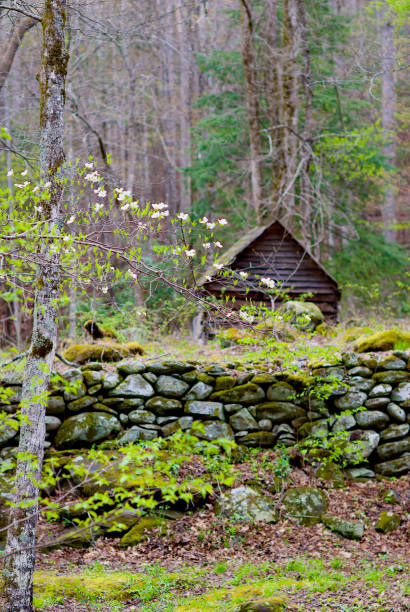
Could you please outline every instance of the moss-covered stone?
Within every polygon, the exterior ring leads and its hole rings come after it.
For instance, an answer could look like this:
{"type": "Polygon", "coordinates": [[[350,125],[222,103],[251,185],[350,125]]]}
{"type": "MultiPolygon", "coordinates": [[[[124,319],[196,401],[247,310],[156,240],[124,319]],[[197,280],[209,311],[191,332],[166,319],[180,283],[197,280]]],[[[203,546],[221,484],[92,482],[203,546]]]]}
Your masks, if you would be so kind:
{"type": "Polygon", "coordinates": [[[396,330],[386,330],[381,332],[377,332],[370,336],[362,336],[357,339],[354,346],[355,350],[360,353],[372,351],[388,351],[400,346],[401,349],[403,346],[410,347],[410,333],[404,332],[400,330],[396,330]]]}
{"type": "Polygon", "coordinates": [[[235,413],[230,417],[229,422],[232,427],[235,431],[241,431],[245,430],[249,431],[258,430],[258,424],[247,408],[243,408],[235,413]]]}
{"type": "Polygon", "coordinates": [[[392,401],[395,402],[403,403],[410,400],[410,382],[406,382],[399,384],[397,388],[392,392],[391,397],[392,401]]]}
{"type": "Polygon", "coordinates": [[[148,398],[154,395],[154,390],[150,383],[143,378],[140,374],[131,374],[125,378],[125,380],[108,393],[109,397],[114,397],[118,396],[125,397],[148,398]]]}
{"type": "Polygon", "coordinates": [[[184,400],[202,400],[207,399],[213,390],[212,386],[200,381],[195,384],[185,396],[184,400]]]}
{"type": "Polygon", "coordinates": [[[277,435],[271,431],[255,431],[257,432],[252,432],[245,435],[240,439],[240,444],[252,448],[272,448],[275,444],[277,437],[277,435]]]}
{"type": "Polygon", "coordinates": [[[384,460],[389,459],[406,452],[410,452],[410,436],[401,440],[396,441],[383,444],[379,445],[377,449],[377,454],[380,460],[384,460]]]}
{"type": "Polygon", "coordinates": [[[365,411],[360,411],[355,414],[355,418],[358,425],[363,428],[376,429],[382,429],[388,425],[389,421],[389,417],[381,411],[375,410],[367,410],[365,411]]]}
{"type": "Polygon", "coordinates": [[[277,380],[276,376],[272,373],[261,373],[252,377],[250,381],[251,382],[257,385],[269,384],[277,382],[277,380]]]}
{"type": "Polygon", "coordinates": [[[180,400],[173,398],[168,398],[160,396],[155,396],[148,400],[145,405],[146,409],[153,411],[156,415],[165,416],[177,413],[182,410],[182,404],[180,400]]]}
{"type": "Polygon", "coordinates": [[[73,344],[65,351],[64,356],[67,360],[78,364],[82,364],[89,361],[106,362],[115,362],[133,355],[143,353],[143,348],[135,343],[125,344],[121,344],[114,342],[102,342],[95,344],[73,344]]]}
{"type": "Polygon", "coordinates": [[[361,540],[364,534],[365,528],[364,523],[360,522],[354,522],[342,519],[341,518],[329,515],[323,515],[322,520],[323,524],[331,530],[339,534],[348,539],[355,540],[361,540]]]}
{"type": "Polygon", "coordinates": [[[401,519],[400,515],[394,513],[389,511],[382,511],[375,526],[375,530],[384,534],[388,533],[393,531],[399,527],[401,523],[401,519]]]}
{"type": "Polygon", "coordinates": [[[130,422],[136,424],[142,423],[149,424],[153,424],[155,421],[155,415],[151,412],[147,410],[141,409],[137,409],[130,412],[128,416],[130,422]]]}
{"type": "Polygon", "coordinates": [[[204,372],[198,372],[196,376],[197,380],[205,383],[206,384],[211,385],[211,386],[215,384],[215,378],[204,372]]]}
{"type": "Polygon", "coordinates": [[[385,370],[406,370],[407,361],[398,358],[393,355],[388,355],[380,360],[378,364],[378,369],[385,370]]]}
{"type": "Polygon", "coordinates": [[[280,308],[280,310],[286,313],[290,316],[290,322],[299,328],[305,330],[313,330],[320,324],[324,322],[324,315],[316,304],[309,302],[287,301],[280,308]]]}
{"type": "Polygon", "coordinates": [[[399,476],[407,473],[410,469],[410,453],[399,458],[379,463],[374,466],[375,471],[383,476],[399,476]]]}
{"type": "Polygon", "coordinates": [[[368,396],[363,392],[348,392],[335,400],[335,406],[340,410],[353,410],[363,406],[368,396]]]}
{"type": "Polygon", "coordinates": [[[384,371],[373,373],[373,378],[376,382],[381,383],[399,383],[403,382],[408,381],[409,377],[409,373],[404,371],[388,370],[389,371],[384,371]]]}
{"type": "Polygon", "coordinates": [[[184,381],[179,379],[172,376],[165,375],[161,375],[155,383],[155,387],[158,394],[173,398],[181,398],[186,392],[189,388],[189,384],[184,381]]]}
{"type": "Polygon", "coordinates": [[[100,412],[84,413],[68,418],[61,426],[57,432],[55,439],[55,445],[57,449],[75,448],[83,446],[89,446],[97,442],[113,437],[121,431],[121,425],[117,418],[106,413],[100,412]]]}
{"type": "Polygon", "coordinates": [[[158,375],[165,374],[170,374],[175,373],[182,374],[192,370],[193,366],[189,363],[185,363],[175,360],[163,360],[161,361],[155,361],[147,364],[147,370],[154,373],[158,375]]]}
{"type": "Polygon", "coordinates": [[[380,433],[380,437],[382,441],[390,441],[399,439],[405,437],[408,433],[410,428],[410,424],[406,423],[401,424],[392,424],[380,433]]]}
{"type": "Polygon", "coordinates": [[[145,366],[144,362],[138,360],[132,359],[124,359],[118,363],[117,367],[117,371],[123,376],[127,376],[133,374],[137,374],[141,373],[145,370],[145,366]]]}
{"type": "Polygon", "coordinates": [[[82,397],[67,404],[67,408],[72,412],[80,412],[91,406],[97,402],[97,399],[94,397],[85,395],[87,396],[82,397]]]}
{"type": "Polygon", "coordinates": [[[158,516],[147,516],[140,519],[127,533],[123,535],[120,541],[120,546],[123,548],[127,548],[136,545],[148,537],[151,531],[160,527],[160,533],[165,534],[167,530],[167,520],[158,516]]]}
{"type": "Polygon", "coordinates": [[[305,525],[309,525],[320,522],[321,516],[326,512],[328,503],[325,495],[321,490],[307,487],[289,488],[285,494],[283,500],[283,504],[289,516],[296,518],[299,524],[305,525]]]}
{"type": "Polygon", "coordinates": [[[231,389],[214,392],[210,397],[211,400],[218,401],[225,403],[239,403],[250,404],[258,402],[265,398],[265,394],[262,388],[252,383],[246,383],[246,384],[237,386],[231,389]]]}
{"type": "Polygon", "coordinates": [[[65,402],[63,396],[52,396],[47,399],[46,413],[50,415],[59,416],[64,415],[65,409],[65,402]]]}
{"type": "Polygon", "coordinates": [[[194,421],[193,424],[192,433],[199,438],[209,441],[220,439],[226,439],[234,441],[234,434],[232,429],[230,425],[224,422],[220,421],[213,421],[209,420],[207,421],[201,421],[203,422],[194,421]]]}
{"type": "Polygon", "coordinates": [[[223,404],[219,402],[209,401],[205,401],[193,400],[187,402],[185,406],[185,413],[194,417],[208,419],[215,419],[224,420],[223,404]]]}
{"type": "Polygon", "coordinates": [[[276,523],[278,519],[278,513],[274,505],[274,501],[264,495],[255,488],[247,486],[240,486],[222,493],[215,505],[215,514],[224,516],[234,522],[242,521],[253,523],[261,522],[272,523],[276,523]]]}
{"type": "Polygon", "coordinates": [[[88,387],[91,387],[102,382],[103,377],[103,373],[100,371],[90,370],[84,369],[86,370],[82,370],[83,374],[83,379],[85,383],[88,387]]]}
{"type": "Polygon", "coordinates": [[[295,389],[289,384],[285,382],[278,382],[269,386],[267,393],[267,399],[271,401],[278,401],[282,402],[291,401],[295,399],[296,393],[295,389]]]}
{"type": "Polygon", "coordinates": [[[321,479],[331,484],[335,488],[343,488],[345,485],[345,481],[342,470],[337,464],[333,463],[329,463],[319,467],[316,472],[316,476],[321,479]]]}
{"type": "Polygon", "coordinates": [[[384,502],[393,505],[400,504],[401,499],[399,494],[393,489],[387,489],[382,492],[382,497],[384,502]]]}
{"type": "Polygon", "coordinates": [[[225,376],[217,376],[215,380],[215,391],[230,389],[235,386],[236,382],[236,380],[233,376],[227,375],[223,375],[225,376]]]}
{"type": "Polygon", "coordinates": [[[391,418],[397,422],[402,423],[406,422],[406,415],[405,410],[393,402],[392,402],[387,405],[387,412],[391,418]]]}
{"type": "Polygon", "coordinates": [[[241,604],[235,608],[234,612],[280,612],[286,609],[286,604],[283,598],[274,596],[276,597],[268,597],[259,599],[255,599],[251,601],[241,604]]]}
{"type": "Polygon", "coordinates": [[[272,423],[281,423],[286,421],[290,421],[296,418],[302,417],[306,415],[306,411],[302,408],[294,404],[286,402],[266,402],[256,406],[256,416],[257,420],[264,419],[268,419],[272,421],[272,423]]]}

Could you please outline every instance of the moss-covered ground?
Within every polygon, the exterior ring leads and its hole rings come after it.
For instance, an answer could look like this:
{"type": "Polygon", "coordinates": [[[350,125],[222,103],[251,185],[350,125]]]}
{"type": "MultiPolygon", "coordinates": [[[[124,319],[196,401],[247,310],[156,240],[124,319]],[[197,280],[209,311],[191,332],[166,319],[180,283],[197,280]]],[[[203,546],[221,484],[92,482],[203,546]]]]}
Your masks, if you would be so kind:
{"type": "Polygon", "coordinates": [[[250,564],[219,563],[212,566],[197,568],[182,567],[175,571],[167,571],[159,565],[147,566],[137,573],[127,570],[108,572],[98,563],[81,572],[75,571],[62,575],[52,571],[37,572],[35,578],[35,605],[37,610],[103,610],[133,610],[141,612],[188,612],[233,611],[239,604],[256,599],[273,597],[283,604],[283,609],[296,611],[327,610],[362,611],[373,610],[384,611],[409,609],[405,601],[410,595],[410,585],[405,581],[409,567],[405,561],[388,564],[384,561],[352,563],[339,557],[335,557],[326,563],[319,559],[300,558],[291,560],[285,565],[278,566],[269,562],[250,564]]]}

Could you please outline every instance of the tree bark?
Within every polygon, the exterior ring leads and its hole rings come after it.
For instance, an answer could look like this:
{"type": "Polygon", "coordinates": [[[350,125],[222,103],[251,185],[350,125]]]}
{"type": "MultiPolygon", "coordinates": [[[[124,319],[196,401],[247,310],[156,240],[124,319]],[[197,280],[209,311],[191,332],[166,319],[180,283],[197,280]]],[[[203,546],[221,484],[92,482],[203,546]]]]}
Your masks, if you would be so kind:
{"type": "MultiPolygon", "coordinates": [[[[36,547],[36,529],[38,518],[38,501],[44,448],[45,426],[45,400],[55,353],[57,336],[57,312],[60,289],[60,273],[58,253],[52,251],[46,240],[39,245],[42,262],[37,268],[35,303],[32,339],[27,357],[22,396],[21,411],[28,421],[21,424],[15,481],[15,491],[10,516],[10,525],[7,536],[4,575],[4,588],[8,612],[33,612],[33,577],[36,547]]],[[[60,172],[64,159],[63,139],[64,127],[65,82],[68,58],[65,45],[66,0],[46,0],[42,24],[43,35],[42,52],[42,65],[38,78],[40,86],[40,127],[41,131],[40,150],[41,176],[50,183],[50,199],[43,202],[43,214],[49,225],[48,231],[57,234],[59,229],[63,185],[60,172]]]]}
{"type": "Polygon", "coordinates": [[[242,47],[242,59],[244,71],[247,108],[249,130],[250,150],[250,162],[252,194],[252,203],[259,223],[264,218],[263,185],[262,146],[260,119],[259,96],[256,71],[256,61],[253,36],[254,25],[249,1],[241,0],[242,47]]]}
{"type": "Polygon", "coordinates": [[[15,24],[7,41],[0,48],[0,91],[4,85],[12,66],[13,61],[25,34],[30,29],[36,24],[35,20],[29,17],[17,17],[15,24]]]}
{"type": "MultiPolygon", "coordinates": [[[[383,21],[381,29],[382,53],[382,100],[381,104],[382,124],[385,140],[383,153],[390,167],[394,167],[395,163],[396,152],[394,126],[394,117],[396,102],[396,97],[394,71],[395,58],[394,39],[394,30],[391,18],[384,9],[383,14],[383,21]]],[[[384,201],[382,208],[383,234],[387,240],[392,241],[396,240],[396,232],[394,227],[395,219],[395,191],[390,176],[385,190],[384,201]]]]}

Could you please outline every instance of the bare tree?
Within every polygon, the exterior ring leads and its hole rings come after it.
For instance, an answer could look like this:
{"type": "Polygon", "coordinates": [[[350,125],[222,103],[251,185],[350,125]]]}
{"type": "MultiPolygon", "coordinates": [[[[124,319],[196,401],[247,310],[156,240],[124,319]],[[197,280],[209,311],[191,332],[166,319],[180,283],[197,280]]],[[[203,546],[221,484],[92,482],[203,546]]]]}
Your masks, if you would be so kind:
{"type": "MultiPolygon", "coordinates": [[[[22,397],[22,415],[27,418],[21,424],[13,501],[10,513],[10,526],[8,531],[3,578],[8,612],[31,612],[33,608],[33,580],[39,489],[38,484],[41,478],[45,432],[45,413],[44,398],[47,392],[56,349],[58,302],[61,282],[58,253],[52,250],[47,240],[39,246],[42,262],[37,267],[34,319],[31,343],[27,356],[22,397]]],[[[40,93],[40,120],[41,138],[40,145],[41,175],[50,185],[50,199],[43,202],[43,218],[48,224],[50,233],[58,234],[61,214],[61,203],[63,184],[60,172],[64,161],[64,117],[65,85],[68,57],[65,44],[66,18],[66,0],[46,0],[42,23],[43,38],[42,49],[42,63],[39,75],[40,93]]]]}
{"type": "MultiPolygon", "coordinates": [[[[382,23],[380,31],[382,47],[382,88],[381,111],[382,126],[385,139],[385,143],[383,149],[383,153],[389,165],[394,168],[396,153],[396,142],[394,129],[395,125],[395,109],[396,103],[395,74],[394,70],[395,66],[394,29],[391,17],[386,10],[386,3],[384,3],[384,9],[382,12],[382,23]]],[[[382,210],[383,232],[386,239],[392,241],[396,239],[396,232],[394,227],[395,219],[395,190],[390,178],[390,182],[386,185],[382,210]]]]}

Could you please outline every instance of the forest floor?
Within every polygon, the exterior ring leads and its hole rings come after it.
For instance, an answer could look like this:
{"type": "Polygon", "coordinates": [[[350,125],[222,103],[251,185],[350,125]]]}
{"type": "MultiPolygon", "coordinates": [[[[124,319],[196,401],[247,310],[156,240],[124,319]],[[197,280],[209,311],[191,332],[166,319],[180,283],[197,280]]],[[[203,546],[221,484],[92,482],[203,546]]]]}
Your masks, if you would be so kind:
{"type": "MultiPolygon", "coordinates": [[[[373,480],[348,482],[344,488],[332,489],[315,477],[312,470],[294,468],[289,477],[292,486],[314,486],[323,488],[329,500],[329,512],[341,518],[365,521],[366,527],[365,536],[359,541],[347,540],[328,530],[321,524],[302,526],[285,516],[276,524],[238,522],[215,515],[213,500],[171,522],[165,535],[159,529],[150,532],[145,540],[129,549],[120,548],[118,539],[99,539],[92,548],[84,550],[65,548],[38,555],[35,583],[36,609],[59,612],[66,609],[74,612],[119,610],[146,612],[226,612],[234,610],[240,603],[265,597],[277,597],[287,611],[357,611],[400,612],[410,609],[409,558],[409,477],[384,481],[373,480]],[[390,535],[375,532],[374,525],[382,510],[392,511],[401,515],[402,524],[390,535]],[[400,504],[390,505],[384,501],[382,493],[386,486],[398,492],[400,504]]],[[[240,481],[249,482],[249,467],[243,465],[240,481]]]]}

